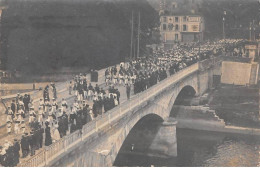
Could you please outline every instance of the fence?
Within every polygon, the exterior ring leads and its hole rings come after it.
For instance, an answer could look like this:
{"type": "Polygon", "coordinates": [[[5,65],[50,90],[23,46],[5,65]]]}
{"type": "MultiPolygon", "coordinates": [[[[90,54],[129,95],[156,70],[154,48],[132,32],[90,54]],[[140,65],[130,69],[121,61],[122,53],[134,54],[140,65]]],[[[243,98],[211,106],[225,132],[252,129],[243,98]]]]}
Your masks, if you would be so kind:
{"type": "Polygon", "coordinates": [[[138,94],[131,97],[130,100],[126,101],[118,106],[109,111],[104,114],[99,116],[94,120],[84,125],[82,129],[82,134],[79,130],[65,137],[49,146],[44,148],[41,152],[30,158],[25,162],[18,165],[19,166],[31,167],[42,166],[48,166],[48,163],[64,152],[76,145],[80,142],[85,140],[100,129],[107,126],[111,124],[116,120],[119,120],[126,113],[132,110],[143,103],[147,101],[152,97],[160,93],[176,82],[195,72],[199,69],[199,63],[196,63],[182,70],[168,78],[164,80],[144,91],[138,94]]]}

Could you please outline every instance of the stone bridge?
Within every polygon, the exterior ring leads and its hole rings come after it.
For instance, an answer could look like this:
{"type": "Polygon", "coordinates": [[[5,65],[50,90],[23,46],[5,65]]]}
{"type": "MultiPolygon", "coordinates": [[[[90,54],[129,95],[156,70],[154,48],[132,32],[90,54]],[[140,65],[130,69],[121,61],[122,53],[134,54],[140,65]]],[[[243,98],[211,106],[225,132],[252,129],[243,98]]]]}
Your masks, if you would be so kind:
{"type": "Polygon", "coordinates": [[[77,166],[113,166],[120,149],[122,145],[132,128],[141,120],[148,116],[156,115],[165,121],[164,122],[151,146],[151,149],[159,151],[165,156],[177,156],[176,129],[176,119],[170,114],[175,103],[181,95],[194,97],[195,96],[201,96],[206,90],[212,86],[213,82],[213,75],[220,75],[221,61],[217,58],[202,61],[192,65],[178,72],[143,92],[131,97],[131,99],[121,104],[117,107],[98,117],[84,126],[82,132],[77,131],[63,138],[50,146],[45,148],[27,161],[20,164],[20,166],[77,166]]]}

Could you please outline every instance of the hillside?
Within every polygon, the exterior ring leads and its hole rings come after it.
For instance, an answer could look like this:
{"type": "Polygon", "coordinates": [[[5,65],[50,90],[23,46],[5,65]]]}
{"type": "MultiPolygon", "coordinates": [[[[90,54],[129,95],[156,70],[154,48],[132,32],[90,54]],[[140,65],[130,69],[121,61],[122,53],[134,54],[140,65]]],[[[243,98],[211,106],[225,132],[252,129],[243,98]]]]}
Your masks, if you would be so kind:
{"type": "MultiPolygon", "coordinates": [[[[93,0],[42,0],[38,1],[28,0],[14,0],[8,2],[8,9],[2,13],[2,44],[1,55],[5,57],[6,61],[6,68],[9,70],[16,70],[27,73],[38,73],[56,71],[64,67],[87,67],[101,68],[118,62],[129,56],[130,50],[130,22],[132,9],[136,12],[141,10],[142,26],[142,31],[146,32],[158,23],[158,16],[154,9],[144,0],[121,1],[117,0],[110,1],[106,0],[101,0],[97,1],[93,0]]],[[[143,48],[150,37],[142,37],[141,45],[143,48]]]]}

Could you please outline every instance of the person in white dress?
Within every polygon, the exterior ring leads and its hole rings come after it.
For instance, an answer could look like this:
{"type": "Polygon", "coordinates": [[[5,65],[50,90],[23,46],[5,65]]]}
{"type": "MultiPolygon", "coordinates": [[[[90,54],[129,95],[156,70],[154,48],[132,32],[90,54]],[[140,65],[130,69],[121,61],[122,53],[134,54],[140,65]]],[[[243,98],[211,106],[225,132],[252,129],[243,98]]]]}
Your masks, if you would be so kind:
{"type": "Polygon", "coordinates": [[[38,122],[39,122],[42,127],[43,125],[43,116],[44,112],[42,106],[39,106],[38,113],[38,122]]]}
{"type": "Polygon", "coordinates": [[[124,85],[128,84],[128,76],[129,75],[125,74],[124,79],[124,85]]]}
{"type": "Polygon", "coordinates": [[[117,99],[117,95],[115,94],[113,94],[114,102],[116,107],[118,104],[119,104],[117,99]]]}
{"type": "Polygon", "coordinates": [[[8,120],[12,122],[13,120],[14,115],[13,111],[12,111],[10,106],[9,105],[7,112],[7,122],[8,120]]]}
{"type": "Polygon", "coordinates": [[[47,99],[44,104],[45,108],[44,106],[45,110],[43,111],[48,112],[49,110],[50,105],[51,106],[49,101],[47,99]]]}
{"type": "Polygon", "coordinates": [[[17,119],[14,124],[14,131],[17,136],[20,132],[20,129],[19,124],[20,126],[20,121],[17,119]]]}
{"type": "Polygon", "coordinates": [[[48,116],[47,121],[49,122],[49,126],[52,127],[53,127],[54,123],[53,117],[53,113],[51,109],[51,107],[48,112],[48,116]]]}
{"type": "Polygon", "coordinates": [[[117,78],[118,80],[117,75],[113,75],[113,84],[116,85],[117,83],[117,78]]]}
{"type": "Polygon", "coordinates": [[[53,143],[54,143],[60,140],[60,134],[58,130],[58,126],[59,128],[58,123],[55,123],[53,128],[51,136],[52,136],[53,143]]]}
{"type": "Polygon", "coordinates": [[[79,104],[77,100],[75,100],[73,104],[73,107],[79,108],[79,104]]]}
{"type": "Polygon", "coordinates": [[[33,122],[35,117],[36,117],[36,115],[34,111],[34,108],[32,107],[30,107],[29,116],[29,123],[33,122]]]}
{"type": "Polygon", "coordinates": [[[52,112],[56,112],[56,111],[58,107],[58,106],[57,102],[55,98],[53,98],[52,105],[51,104],[52,110],[52,112]]]}
{"type": "Polygon", "coordinates": [[[67,110],[68,106],[68,105],[65,99],[63,98],[62,97],[61,107],[62,105],[62,110],[65,111],[67,110]]]}
{"type": "Polygon", "coordinates": [[[21,122],[21,133],[24,134],[25,132],[25,121],[23,119],[21,122]]]}
{"type": "Polygon", "coordinates": [[[25,117],[25,113],[20,107],[16,115],[19,119],[20,116],[25,117]]]}
{"type": "Polygon", "coordinates": [[[44,111],[45,107],[45,104],[42,98],[41,98],[39,102],[39,107],[40,105],[43,109],[44,111]]]}
{"type": "Polygon", "coordinates": [[[7,131],[8,135],[11,134],[12,128],[12,122],[8,121],[7,122],[7,131]]]}
{"type": "Polygon", "coordinates": [[[119,85],[121,85],[122,84],[124,80],[124,77],[120,72],[118,77],[119,79],[119,85]]]}
{"type": "Polygon", "coordinates": [[[93,91],[90,89],[88,89],[88,100],[92,100],[93,96],[93,91]]]}

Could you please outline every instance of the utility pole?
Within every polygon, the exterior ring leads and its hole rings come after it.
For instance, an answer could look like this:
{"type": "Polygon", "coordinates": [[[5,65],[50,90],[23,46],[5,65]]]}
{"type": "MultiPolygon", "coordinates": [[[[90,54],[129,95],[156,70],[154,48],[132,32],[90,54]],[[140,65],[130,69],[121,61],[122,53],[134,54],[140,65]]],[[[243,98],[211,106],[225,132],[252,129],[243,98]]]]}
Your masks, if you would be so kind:
{"type": "Polygon", "coordinates": [[[200,38],[201,38],[199,33],[199,55],[200,57],[201,49],[200,38]]]}
{"type": "Polygon", "coordinates": [[[137,48],[137,58],[139,58],[139,54],[140,42],[140,12],[139,10],[138,17],[138,35],[137,48]]]}
{"type": "Polygon", "coordinates": [[[255,20],[253,20],[252,29],[253,30],[252,37],[252,41],[255,41],[255,20]]]}
{"type": "Polygon", "coordinates": [[[133,12],[132,10],[132,14],[131,25],[131,46],[130,57],[130,61],[132,61],[132,56],[133,42],[133,31],[134,21],[133,16],[133,12]]]}
{"type": "Polygon", "coordinates": [[[226,37],[225,34],[225,21],[226,11],[224,11],[223,22],[223,37],[224,41],[226,37]]]}
{"type": "Polygon", "coordinates": [[[252,22],[250,22],[249,33],[249,41],[252,41],[252,22]]]}
{"type": "Polygon", "coordinates": [[[136,42],[135,44],[136,41],[134,39],[133,46],[133,53],[134,55],[133,57],[135,60],[136,56],[136,49],[135,51],[136,42]]]}

